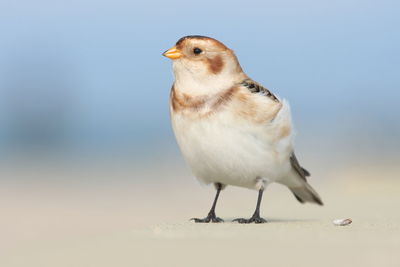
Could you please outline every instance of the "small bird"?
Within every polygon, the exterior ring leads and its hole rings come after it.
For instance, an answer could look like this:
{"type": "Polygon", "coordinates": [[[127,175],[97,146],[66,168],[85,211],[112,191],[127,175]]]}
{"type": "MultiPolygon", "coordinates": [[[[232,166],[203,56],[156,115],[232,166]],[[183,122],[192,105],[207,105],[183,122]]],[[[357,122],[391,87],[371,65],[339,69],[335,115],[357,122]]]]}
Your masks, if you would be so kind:
{"type": "Polygon", "coordinates": [[[307,182],[305,178],[311,174],[300,165],[295,155],[292,144],[293,132],[290,109],[288,102],[276,96],[269,90],[248,77],[243,71],[234,52],[218,40],[203,36],[193,35],[180,38],[175,46],[162,54],[172,60],[174,79],[170,94],[170,115],[176,139],[185,160],[198,180],[206,184],[214,184],[217,191],[211,208],[206,218],[192,218],[197,223],[224,222],[216,216],[215,209],[221,191],[228,185],[258,190],[258,197],[255,212],[249,219],[242,218],[234,219],[239,223],[263,223],[267,221],[260,216],[260,206],[264,190],[272,182],[280,183],[288,187],[300,203],[309,202],[324,205],[317,193],[307,182]]]}

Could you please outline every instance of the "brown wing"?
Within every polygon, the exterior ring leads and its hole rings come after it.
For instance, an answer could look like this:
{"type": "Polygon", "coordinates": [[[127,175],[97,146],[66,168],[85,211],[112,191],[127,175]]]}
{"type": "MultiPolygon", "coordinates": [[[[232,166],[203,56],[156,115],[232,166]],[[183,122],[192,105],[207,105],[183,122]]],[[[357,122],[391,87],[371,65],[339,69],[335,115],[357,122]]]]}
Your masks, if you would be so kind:
{"type": "Polygon", "coordinates": [[[293,168],[300,176],[304,181],[306,181],[306,177],[310,176],[310,173],[305,169],[301,167],[298,161],[294,152],[293,151],[290,157],[290,161],[293,168]]]}

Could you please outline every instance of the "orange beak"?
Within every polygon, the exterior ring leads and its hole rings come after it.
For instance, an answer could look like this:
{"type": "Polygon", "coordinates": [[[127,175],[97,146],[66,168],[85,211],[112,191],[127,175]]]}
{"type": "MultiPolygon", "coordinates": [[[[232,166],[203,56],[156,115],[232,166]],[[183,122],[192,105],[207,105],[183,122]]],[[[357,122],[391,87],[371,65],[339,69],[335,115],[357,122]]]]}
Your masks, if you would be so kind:
{"type": "Polygon", "coordinates": [[[181,57],[182,55],[181,51],[174,46],[175,47],[170,48],[170,49],[163,53],[163,56],[167,57],[174,60],[175,59],[177,59],[181,57]]]}

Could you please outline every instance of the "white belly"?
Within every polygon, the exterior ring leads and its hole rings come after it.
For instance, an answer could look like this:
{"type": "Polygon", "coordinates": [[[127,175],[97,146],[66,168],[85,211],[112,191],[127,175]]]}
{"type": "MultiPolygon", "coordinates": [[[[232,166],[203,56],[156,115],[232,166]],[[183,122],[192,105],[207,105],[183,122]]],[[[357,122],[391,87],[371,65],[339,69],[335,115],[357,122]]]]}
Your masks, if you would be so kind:
{"type": "MultiPolygon", "coordinates": [[[[223,184],[232,185],[250,188],[256,188],[257,179],[262,178],[266,179],[270,182],[276,181],[287,174],[290,169],[288,145],[284,145],[273,138],[273,133],[269,133],[265,126],[251,124],[245,121],[239,123],[226,112],[222,112],[208,118],[190,119],[181,114],[176,114],[172,116],[172,123],[177,141],[185,159],[188,164],[197,178],[206,184],[219,182],[223,184]]],[[[289,144],[290,140],[284,141],[289,144]]]]}

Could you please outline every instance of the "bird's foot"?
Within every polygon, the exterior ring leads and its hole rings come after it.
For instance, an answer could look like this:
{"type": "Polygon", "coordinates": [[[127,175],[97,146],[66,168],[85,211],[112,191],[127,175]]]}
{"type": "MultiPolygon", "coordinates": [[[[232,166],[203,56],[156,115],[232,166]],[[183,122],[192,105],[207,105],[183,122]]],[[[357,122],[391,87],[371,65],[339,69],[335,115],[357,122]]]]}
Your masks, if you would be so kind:
{"type": "Polygon", "coordinates": [[[216,223],[224,222],[224,220],[218,217],[216,217],[215,212],[210,212],[207,217],[203,218],[204,219],[197,218],[193,218],[189,219],[192,220],[197,223],[207,223],[211,222],[216,223]]]}
{"type": "Polygon", "coordinates": [[[250,218],[249,219],[241,218],[234,219],[233,222],[237,222],[241,224],[245,224],[254,223],[259,224],[263,223],[267,223],[267,220],[266,220],[258,215],[257,213],[250,218]]]}

